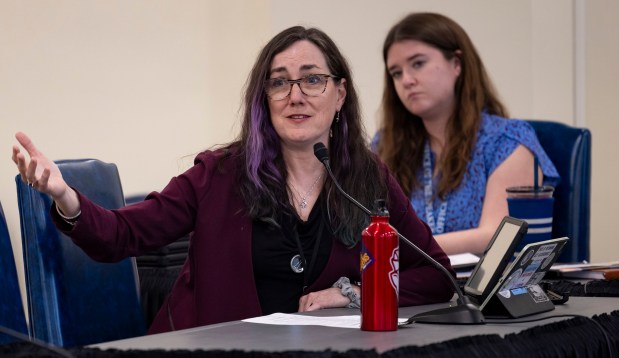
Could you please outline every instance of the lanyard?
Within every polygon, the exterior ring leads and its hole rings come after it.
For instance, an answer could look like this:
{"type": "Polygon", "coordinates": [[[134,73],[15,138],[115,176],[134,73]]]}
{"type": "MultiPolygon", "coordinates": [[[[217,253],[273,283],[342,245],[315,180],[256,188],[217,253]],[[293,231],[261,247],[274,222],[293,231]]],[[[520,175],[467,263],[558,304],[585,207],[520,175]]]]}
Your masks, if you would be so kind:
{"type": "Polygon", "coordinates": [[[430,149],[429,141],[426,141],[424,148],[423,165],[424,193],[426,223],[430,226],[433,235],[444,233],[445,223],[445,219],[448,200],[442,201],[439,210],[438,219],[436,222],[434,215],[433,199],[432,176],[432,167],[430,149]]]}

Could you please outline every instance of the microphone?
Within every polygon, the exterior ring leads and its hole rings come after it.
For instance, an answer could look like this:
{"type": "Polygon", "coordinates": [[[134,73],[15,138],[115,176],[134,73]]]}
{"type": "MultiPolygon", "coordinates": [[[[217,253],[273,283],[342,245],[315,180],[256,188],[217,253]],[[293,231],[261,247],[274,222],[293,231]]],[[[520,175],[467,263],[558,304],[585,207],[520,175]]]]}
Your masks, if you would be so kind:
{"type": "MultiPolygon", "coordinates": [[[[454,278],[447,270],[447,269],[396,230],[397,234],[401,241],[413,248],[416,252],[420,254],[447,277],[448,277],[457,294],[457,305],[424,313],[418,314],[408,319],[404,324],[421,323],[458,324],[485,324],[485,319],[479,308],[470,301],[468,297],[463,294],[459,286],[454,278]]],[[[343,190],[336,179],[330,167],[328,150],[322,142],[319,142],[314,145],[314,153],[316,157],[325,167],[331,179],[341,194],[369,216],[372,212],[369,210],[343,190]]]]}

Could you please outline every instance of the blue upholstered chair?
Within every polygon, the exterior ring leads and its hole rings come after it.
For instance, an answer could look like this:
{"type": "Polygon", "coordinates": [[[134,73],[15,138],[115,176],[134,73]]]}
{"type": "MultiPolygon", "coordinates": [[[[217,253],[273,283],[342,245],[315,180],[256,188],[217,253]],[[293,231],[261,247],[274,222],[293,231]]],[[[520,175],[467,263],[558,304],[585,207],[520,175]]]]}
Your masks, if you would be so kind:
{"type": "Polygon", "coordinates": [[[555,199],[553,221],[552,238],[567,236],[571,239],[564,248],[559,259],[560,262],[579,262],[590,259],[590,207],[591,165],[591,132],[585,128],[577,128],[556,122],[531,120],[529,122],[533,127],[542,146],[556,167],[561,178],[560,182],[555,189],[554,195],[555,199]]]}
{"type": "MultiPolygon", "coordinates": [[[[68,238],[59,232],[54,225],[49,214],[51,198],[32,189],[17,176],[16,178],[20,216],[30,324],[33,337],[62,347],[79,346],[143,335],[146,331],[139,300],[139,289],[135,261],[132,257],[116,263],[99,263],[90,258],[68,238]]],[[[66,182],[100,205],[110,209],[122,207],[125,201],[116,165],[92,159],[57,161],[66,182]]]]}
{"type": "MultiPolygon", "coordinates": [[[[25,316],[19,287],[18,280],[14,258],[7,225],[1,203],[0,205],[0,286],[2,290],[0,294],[0,326],[17,332],[26,335],[28,334],[25,316]]],[[[0,332],[0,344],[8,343],[14,341],[10,336],[0,332]]]]}

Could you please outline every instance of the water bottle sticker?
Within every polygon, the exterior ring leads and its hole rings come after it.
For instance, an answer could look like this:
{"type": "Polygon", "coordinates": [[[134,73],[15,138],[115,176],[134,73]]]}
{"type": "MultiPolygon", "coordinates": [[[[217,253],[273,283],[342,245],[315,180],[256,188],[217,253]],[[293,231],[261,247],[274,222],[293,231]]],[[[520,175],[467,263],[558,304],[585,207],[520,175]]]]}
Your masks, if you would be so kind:
{"type": "Polygon", "coordinates": [[[393,250],[390,259],[391,270],[389,273],[389,278],[390,282],[396,293],[399,293],[399,248],[396,246],[393,250]]]}
{"type": "Polygon", "coordinates": [[[360,263],[360,271],[363,272],[373,261],[372,257],[371,257],[370,253],[364,250],[364,251],[361,252],[360,263]]]}

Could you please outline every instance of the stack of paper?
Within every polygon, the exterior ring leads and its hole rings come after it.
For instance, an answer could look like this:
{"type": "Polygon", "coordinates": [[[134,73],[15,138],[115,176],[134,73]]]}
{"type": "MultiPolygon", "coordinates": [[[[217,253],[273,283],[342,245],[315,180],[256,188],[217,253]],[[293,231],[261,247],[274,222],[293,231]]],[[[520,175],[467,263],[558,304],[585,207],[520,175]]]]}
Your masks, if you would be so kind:
{"type": "Polygon", "coordinates": [[[554,272],[557,276],[567,278],[596,279],[619,279],[619,261],[611,261],[613,262],[574,264],[554,264],[550,272],[554,272]]]}
{"type": "Polygon", "coordinates": [[[456,271],[457,278],[462,279],[466,279],[471,275],[472,271],[480,259],[479,257],[471,253],[465,253],[461,254],[448,255],[452,266],[456,271]]]}

